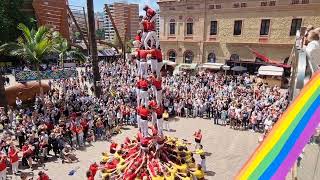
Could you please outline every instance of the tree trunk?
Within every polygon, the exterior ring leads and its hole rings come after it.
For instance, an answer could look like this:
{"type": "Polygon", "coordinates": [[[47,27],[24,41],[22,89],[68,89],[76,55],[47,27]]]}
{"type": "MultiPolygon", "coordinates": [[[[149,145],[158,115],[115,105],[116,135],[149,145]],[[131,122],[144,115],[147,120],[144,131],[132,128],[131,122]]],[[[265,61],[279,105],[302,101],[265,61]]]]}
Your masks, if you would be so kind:
{"type": "Polygon", "coordinates": [[[0,73],[0,107],[4,107],[5,112],[7,115],[8,108],[8,104],[7,99],[5,93],[5,78],[1,72],[0,73]]]}
{"type": "Polygon", "coordinates": [[[36,64],[36,68],[38,77],[38,81],[40,90],[40,96],[43,101],[44,95],[43,90],[41,82],[42,79],[41,76],[39,64],[36,64]]]}
{"type": "Polygon", "coordinates": [[[99,63],[97,51],[96,37],[95,28],[94,8],[93,4],[93,0],[87,0],[88,21],[89,31],[89,35],[90,39],[89,43],[92,61],[93,73],[94,77],[94,92],[96,97],[100,97],[101,92],[100,79],[101,78],[100,75],[98,64],[99,63]]]}

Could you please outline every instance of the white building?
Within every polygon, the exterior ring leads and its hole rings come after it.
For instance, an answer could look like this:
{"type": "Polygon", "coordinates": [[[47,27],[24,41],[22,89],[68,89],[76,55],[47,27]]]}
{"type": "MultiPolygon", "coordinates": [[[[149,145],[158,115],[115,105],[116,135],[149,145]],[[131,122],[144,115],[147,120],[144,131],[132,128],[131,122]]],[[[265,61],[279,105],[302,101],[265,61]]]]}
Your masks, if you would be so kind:
{"type": "MultiPolygon", "coordinates": [[[[105,36],[105,40],[110,41],[112,42],[114,39],[115,32],[111,21],[106,10],[104,10],[105,15],[104,18],[104,22],[105,36]]],[[[109,9],[110,9],[112,15],[114,12],[114,8],[113,4],[108,4],[109,9]]]]}

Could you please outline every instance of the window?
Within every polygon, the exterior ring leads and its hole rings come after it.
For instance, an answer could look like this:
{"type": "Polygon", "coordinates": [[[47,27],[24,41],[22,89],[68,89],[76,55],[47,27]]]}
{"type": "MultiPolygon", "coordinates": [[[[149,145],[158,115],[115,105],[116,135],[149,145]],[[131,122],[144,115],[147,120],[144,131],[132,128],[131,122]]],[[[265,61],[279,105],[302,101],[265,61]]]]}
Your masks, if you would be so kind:
{"type": "Polygon", "coordinates": [[[291,4],[299,4],[299,0],[292,0],[291,4]]]}
{"type": "Polygon", "coordinates": [[[221,4],[217,4],[216,7],[216,9],[221,9],[222,8],[221,4]]]}
{"type": "Polygon", "coordinates": [[[210,28],[210,35],[217,35],[217,21],[211,21],[210,28]]]}
{"type": "Polygon", "coordinates": [[[190,64],[192,63],[193,59],[194,56],[192,51],[186,51],[184,54],[184,62],[190,64]]]}
{"type": "Polygon", "coordinates": [[[260,35],[268,35],[269,34],[270,20],[268,19],[263,19],[261,22],[260,35]]]}
{"type": "Polygon", "coordinates": [[[302,4],[309,4],[309,0],[302,0],[302,4]]]}
{"type": "Polygon", "coordinates": [[[237,54],[233,54],[230,56],[230,60],[233,61],[240,61],[240,56],[237,54]]]}
{"type": "Polygon", "coordinates": [[[209,9],[215,9],[215,5],[209,5],[209,9]]]}
{"type": "Polygon", "coordinates": [[[192,6],[187,6],[187,9],[191,10],[195,8],[192,6]]]}
{"type": "Polygon", "coordinates": [[[176,26],[175,21],[174,19],[171,19],[169,25],[169,34],[171,35],[175,35],[175,24],[176,26]]]}
{"type": "Polygon", "coordinates": [[[275,6],[276,5],[276,1],[270,1],[269,4],[269,6],[275,6]]]}
{"type": "Polygon", "coordinates": [[[175,7],[169,7],[169,10],[176,10],[175,7]]]}
{"type": "Polygon", "coordinates": [[[240,6],[240,4],[238,3],[234,3],[233,6],[233,8],[239,8],[240,6]]]}
{"type": "Polygon", "coordinates": [[[207,61],[209,63],[215,63],[216,61],[216,56],[214,52],[210,53],[209,53],[207,61]]]}
{"type": "Polygon", "coordinates": [[[187,25],[186,29],[187,27],[187,35],[192,35],[193,33],[193,19],[192,18],[188,18],[186,26],[187,25]]]}
{"type": "Polygon", "coordinates": [[[261,1],[261,6],[267,6],[268,4],[268,2],[267,1],[263,1],[262,3],[261,1]]]}
{"type": "Polygon", "coordinates": [[[234,35],[241,35],[242,24],[242,20],[236,20],[234,24],[234,35]]]}
{"type": "Polygon", "coordinates": [[[302,19],[300,18],[295,18],[297,19],[292,19],[292,22],[290,32],[290,36],[295,36],[298,29],[299,30],[300,30],[302,22],[302,19]]]}
{"type": "Polygon", "coordinates": [[[241,3],[241,8],[247,7],[247,3],[241,3]]]}
{"type": "Polygon", "coordinates": [[[176,52],[174,50],[170,50],[168,53],[169,59],[169,61],[175,62],[176,58],[176,52]]]}

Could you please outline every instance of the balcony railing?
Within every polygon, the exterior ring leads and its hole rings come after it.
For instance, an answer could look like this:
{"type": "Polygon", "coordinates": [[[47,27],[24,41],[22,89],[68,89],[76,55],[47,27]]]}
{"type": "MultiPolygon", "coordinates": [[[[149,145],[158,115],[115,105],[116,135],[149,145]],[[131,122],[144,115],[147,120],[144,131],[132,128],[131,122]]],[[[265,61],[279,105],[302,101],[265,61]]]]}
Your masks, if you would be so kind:
{"type": "MultiPolygon", "coordinates": [[[[290,58],[292,63],[292,72],[290,85],[289,90],[289,94],[292,101],[298,95],[301,90],[308,82],[315,72],[319,70],[319,63],[320,57],[315,57],[311,58],[306,52],[303,44],[304,40],[304,36],[306,28],[304,27],[299,30],[301,35],[296,37],[296,43],[292,50],[290,58]]],[[[288,174],[287,179],[291,179],[295,180],[299,179],[320,179],[320,149],[319,142],[320,138],[318,137],[313,137],[313,141],[315,141],[319,145],[312,145],[308,144],[305,148],[305,150],[303,154],[303,158],[298,161],[292,169],[291,174],[288,174]],[[318,141],[314,140],[318,138],[318,141]]]]}

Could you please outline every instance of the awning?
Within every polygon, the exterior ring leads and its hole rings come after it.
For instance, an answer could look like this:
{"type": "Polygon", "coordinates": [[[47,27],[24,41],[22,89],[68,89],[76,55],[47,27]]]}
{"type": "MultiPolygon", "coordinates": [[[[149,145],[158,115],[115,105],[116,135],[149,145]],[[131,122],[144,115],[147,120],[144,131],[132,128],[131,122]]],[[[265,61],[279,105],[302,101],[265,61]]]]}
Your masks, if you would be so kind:
{"type": "Polygon", "coordinates": [[[174,68],[177,64],[174,62],[167,60],[165,60],[163,61],[164,65],[174,66],[174,68]]]}
{"type": "Polygon", "coordinates": [[[98,56],[101,57],[112,57],[116,55],[116,51],[112,49],[106,49],[98,51],[98,56]]]}
{"type": "Polygon", "coordinates": [[[247,71],[247,68],[242,66],[236,66],[230,69],[233,71],[239,72],[246,71],[247,71]]]}
{"type": "Polygon", "coordinates": [[[282,76],[284,71],[284,68],[280,67],[272,66],[261,66],[258,71],[259,76],[260,75],[271,76],[282,76]]]}
{"type": "Polygon", "coordinates": [[[184,64],[180,64],[179,67],[178,65],[179,69],[192,70],[196,69],[197,65],[196,63],[189,64],[185,63],[182,63],[184,64]]]}
{"type": "Polygon", "coordinates": [[[205,69],[220,70],[224,64],[220,63],[205,63],[200,66],[200,67],[205,69]]]}
{"type": "Polygon", "coordinates": [[[291,66],[287,64],[279,63],[280,60],[272,60],[266,56],[260,53],[253,49],[248,47],[248,48],[256,57],[256,58],[260,59],[265,62],[269,64],[271,64],[275,66],[286,68],[290,68],[291,66]]]}

